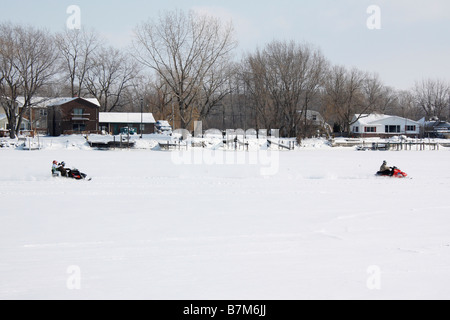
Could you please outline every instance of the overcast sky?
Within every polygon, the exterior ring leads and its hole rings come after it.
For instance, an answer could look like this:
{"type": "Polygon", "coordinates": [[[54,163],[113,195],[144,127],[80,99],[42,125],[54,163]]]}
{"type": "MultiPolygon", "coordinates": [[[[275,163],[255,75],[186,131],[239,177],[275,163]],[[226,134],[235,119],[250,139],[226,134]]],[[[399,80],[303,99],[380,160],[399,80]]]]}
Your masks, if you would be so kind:
{"type": "Polygon", "coordinates": [[[11,1],[1,0],[0,9],[0,22],[9,21],[47,28],[52,31],[59,31],[63,30],[70,15],[65,12],[70,5],[77,5],[81,10],[81,24],[83,28],[92,28],[98,31],[114,46],[124,47],[130,44],[134,28],[137,24],[156,17],[164,10],[181,9],[190,9],[220,17],[225,20],[232,20],[236,30],[236,36],[239,42],[238,54],[254,50],[275,39],[303,41],[320,47],[331,63],[357,67],[366,71],[377,72],[386,84],[401,89],[410,89],[415,81],[424,78],[437,78],[450,80],[450,0],[442,0],[269,0],[139,0],[70,0],[19,0],[11,1]],[[367,21],[373,14],[366,11],[370,5],[377,5],[381,11],[380,17],[381,29],[370,30],[367,25],[367,21]]]}

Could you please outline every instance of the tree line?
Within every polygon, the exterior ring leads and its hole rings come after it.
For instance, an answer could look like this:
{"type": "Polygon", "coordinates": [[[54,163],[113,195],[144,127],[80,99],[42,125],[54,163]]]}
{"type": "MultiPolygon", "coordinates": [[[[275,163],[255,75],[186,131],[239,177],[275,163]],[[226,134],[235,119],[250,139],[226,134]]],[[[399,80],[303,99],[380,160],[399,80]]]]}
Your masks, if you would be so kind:
{"type": "Polygon", "coordinates": [[[203,128],[233,128],[280,129],[281,135],[302,138],[318,133],[307,113],[312,110],[319,111],[327,122],[333,125],[335,132],[350,133],[355,114],[385,113],[415,119],[436,117],[443,119],[450,118],[450,84],[447,80],[427,79],[417,81],[411,90],[401,91],[384,84],[376,74],[345,66],[333,65],[315,45],[290,41],[273,41],[238,58],[236,54],[237,43],[232,24],[207,15],[177,10],[161,14],[157,19],[138,24],[130,48],[118,49],[108,45],[94,30],[67,30],[54,34],[39,28],[8,23],[0,24],[0,103],[8,120],[11,138],[16,136],[24,117],[32,105],[33,97],[97,97],[103,112],[141,111],[153,112],[156,118],[172,121],[178,128],[191,129],[194,121],[203,121],[203,128]],[[16,109],[18,96],[24,98],[23,109],[16,109]]]}

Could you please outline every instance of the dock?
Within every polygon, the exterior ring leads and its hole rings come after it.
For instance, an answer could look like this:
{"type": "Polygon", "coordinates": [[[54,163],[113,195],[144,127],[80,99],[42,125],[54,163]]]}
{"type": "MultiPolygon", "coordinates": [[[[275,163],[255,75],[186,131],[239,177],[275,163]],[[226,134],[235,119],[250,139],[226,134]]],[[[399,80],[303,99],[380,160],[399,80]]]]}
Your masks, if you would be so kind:
{"type": "Polygon", "coordinates": [[[112,140],[114,141],[88,141],[89,144],[91,148],[102,149],[127,149],[132,148],[136,145],[134,141],[118,141],[112,140]]]}

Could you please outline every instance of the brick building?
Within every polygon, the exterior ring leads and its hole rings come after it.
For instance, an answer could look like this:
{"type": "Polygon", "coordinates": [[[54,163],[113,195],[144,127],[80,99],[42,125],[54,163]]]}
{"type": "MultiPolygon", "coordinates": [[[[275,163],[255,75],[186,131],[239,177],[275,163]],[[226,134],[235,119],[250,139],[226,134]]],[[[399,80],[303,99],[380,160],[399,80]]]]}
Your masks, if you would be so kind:
{"type": "Polygon", "coordinates": [[[54,136],[58,136],[62,134],[77,134],[87,132],[94,133],[99,131],[99,109],[100,105],[96,99],[72,98],[68,99],[63,99],[51,104],[47,106],[47,122],[49,135],[54,136]]]}

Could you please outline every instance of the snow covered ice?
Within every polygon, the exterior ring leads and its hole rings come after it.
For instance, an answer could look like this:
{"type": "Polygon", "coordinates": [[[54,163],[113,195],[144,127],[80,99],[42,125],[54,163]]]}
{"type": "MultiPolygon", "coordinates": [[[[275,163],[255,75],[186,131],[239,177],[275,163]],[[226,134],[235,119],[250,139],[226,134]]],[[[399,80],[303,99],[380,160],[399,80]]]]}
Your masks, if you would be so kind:
{"type": "MultiPolygon", "coordinates": [[[[261,174],[262,163],[189,163],[173,161],[177,151],[124,150],[100,151],[56,143],[42,151],[0,150],[0,299],[362,299],[448,299],[450,294],[450,204],[448,199],[450,188],[449,151],[358,152],[353,149],[315,147],[276,153],[277,169],[274,174],[261,174]],[[91,182],[51,178],[51,160],[64,161],[93,177],[91,182]],[[410,181],[374,177],[383,160],[399,167],[413,177],[410,181]]],[[[209,156],[226,158],[228,151],[208,151],[209,156]]]]}

